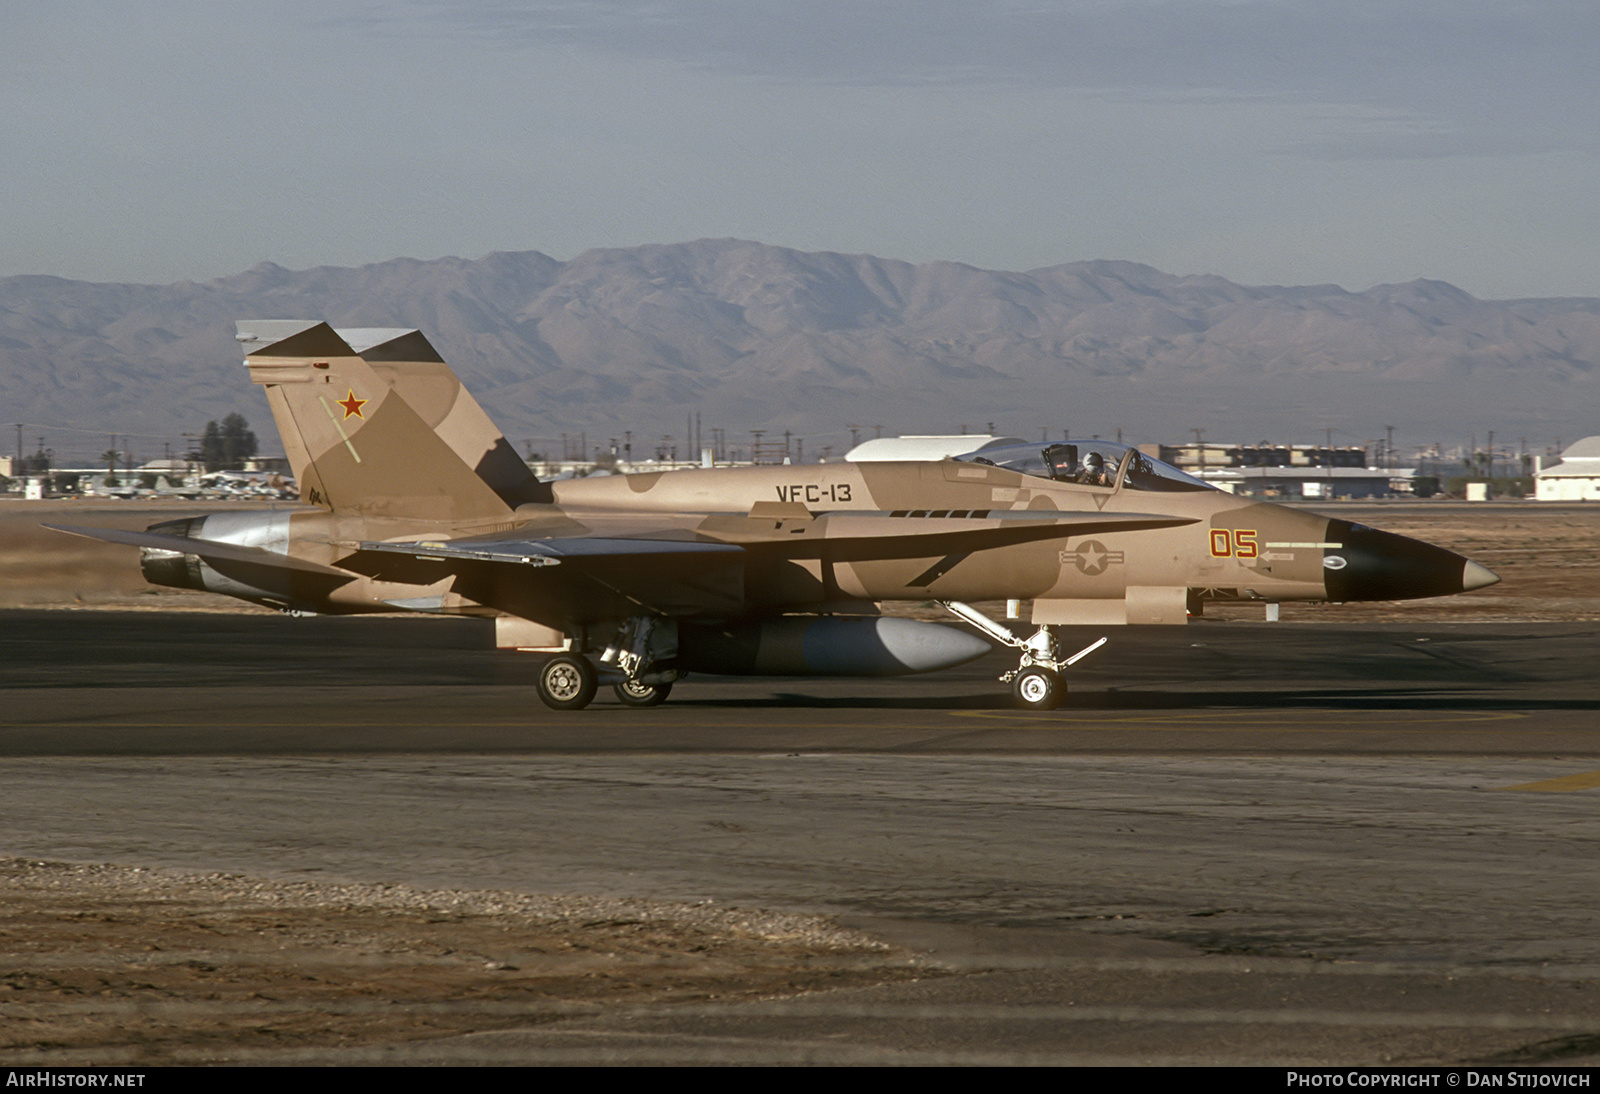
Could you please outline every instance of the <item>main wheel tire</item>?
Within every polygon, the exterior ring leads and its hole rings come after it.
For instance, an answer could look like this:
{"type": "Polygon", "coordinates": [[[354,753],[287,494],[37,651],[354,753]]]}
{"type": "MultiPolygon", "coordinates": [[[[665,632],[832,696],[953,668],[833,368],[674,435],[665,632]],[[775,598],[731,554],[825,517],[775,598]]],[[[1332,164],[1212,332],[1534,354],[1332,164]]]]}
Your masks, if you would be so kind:
{"type": "Polygon", "coordinates": [[[1059,674],[1047,668],[1033,667],[1023,671],[1013,680],[1013,696],[1018,705],[1026,709],[1045,711],[1055,709],[1060,703],[1066,691],[1066,685],[1059,674]]]}
{"type": "Polygon", "coordinates": [[[629,680],[615,684],[613,689],[619,701],[626,705],[637,707],[653,707],[665,702],[672,690],[672,683],[644,684],[629,680]]]}
{"type": "Polygon", "coordinates": [[[562,655],[548,660],[541,669],[537,679],[538,696],[544,704],[555,710],[579,710],[589,705],[597,691],[598,675],[592,664],[582,656],[562,655]]]}

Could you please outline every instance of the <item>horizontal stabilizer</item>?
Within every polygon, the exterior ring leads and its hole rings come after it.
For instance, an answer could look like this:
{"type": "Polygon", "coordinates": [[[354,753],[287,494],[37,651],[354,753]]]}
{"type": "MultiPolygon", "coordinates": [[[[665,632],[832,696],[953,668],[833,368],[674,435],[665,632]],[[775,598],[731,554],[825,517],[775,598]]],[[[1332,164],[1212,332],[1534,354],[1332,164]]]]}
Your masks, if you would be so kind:
{"type": "Polygon", "coordinates": [[[209,559],[218,559],[262,565],[308,573],[331,575],[348,578],[350,574],[335,568],[259,548],[207,540],[163,535],[154,533],[43,524],[45,528],[78,536],[148,549],[160,550],[209,559]]]}
{"type": "Polygon", "coordinates": [[[576,537],[565,539],[513,540],[436,542],[362,542],[362,550],[395,552],[426,559],[453,559],[538,565],[554,565],[566,560],[593,559],[615,559],[672,556],[710,560],[711,555],[742,554],[744,549],[736,545],[695,541],[576,537]]]}

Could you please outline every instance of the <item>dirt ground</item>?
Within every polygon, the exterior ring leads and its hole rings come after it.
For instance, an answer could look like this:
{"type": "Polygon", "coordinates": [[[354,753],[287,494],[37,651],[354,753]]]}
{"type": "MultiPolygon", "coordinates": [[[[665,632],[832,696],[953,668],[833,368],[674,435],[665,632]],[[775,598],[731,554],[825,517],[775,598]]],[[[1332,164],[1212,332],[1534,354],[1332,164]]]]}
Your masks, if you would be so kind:
{"type": "Polygon", "coordinates": [[[139,531],[156,522],[229,509],[265,508],[259,504],[175,501],[169,504],[108,500],[28,501],[0,498],[0,608],[10,607],[162,610],[268,612],[231,598],[148,585],[139,569],[139,549],[65,534],[42,527],[44,522],[139,531]]]}
{"type": "Polygon", "coordinates": [[[7,1064],[145,1065],[250,1061],[294,1050],[412,1041],[468,1032],[532,1026],[608,1006],[743,999],[936,975],[913,956],[817,918],[642,901],[536,897],[510,893],[414,890],[403,886],[347,886],[0,859],[0,1050],[7,1064]]]}

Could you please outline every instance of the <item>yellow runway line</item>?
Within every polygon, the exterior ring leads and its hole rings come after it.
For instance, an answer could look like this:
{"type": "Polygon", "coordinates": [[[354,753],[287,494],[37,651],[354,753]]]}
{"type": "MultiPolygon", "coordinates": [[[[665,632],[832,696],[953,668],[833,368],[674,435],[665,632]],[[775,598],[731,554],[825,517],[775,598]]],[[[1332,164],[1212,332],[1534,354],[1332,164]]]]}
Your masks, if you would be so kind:
{"type": "Polygon", "coordinates": [[[1600,771],[1591,771],[1583,773],[1505,787],[1500,789],[1515,791],[1544,792],[1566,792],[1590,789],[1600,787],[1600,771]]]}
{"type": "Polygon", "coordinates": [[[1287,710],[1202,710],[1183,712],[1122,713],[1101,715],[1075,711],[966,710],[946,712],[954,717],[1005,722],[1041,729],[1069,730],[1138,730],[1233,731],[1289,733],[1319,731],[1381,731],[1400,727],[1454,724],[1476,728],[1499,728],[1498,723],[1526,719],[1526,713],[1511,711],[1432,711],[1416,710],[1354,711],[1339,709],[1308,708],[1287,710]]]}

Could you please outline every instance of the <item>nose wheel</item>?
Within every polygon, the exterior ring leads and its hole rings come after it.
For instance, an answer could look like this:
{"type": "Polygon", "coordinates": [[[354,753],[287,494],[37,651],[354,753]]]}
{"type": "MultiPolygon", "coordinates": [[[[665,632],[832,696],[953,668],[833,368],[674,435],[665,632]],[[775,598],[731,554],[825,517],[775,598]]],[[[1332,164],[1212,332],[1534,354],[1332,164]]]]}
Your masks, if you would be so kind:
{"type": "Polygon", "coordinates": [[[1048,668],[1034,666],[1020,671],[1012,681],[1013,696],[1018,705],[1026,709],[1043,711],[1055,709],[1060,703],[1066,691],[1066,684],[1058,673],[1048,668]]]}

